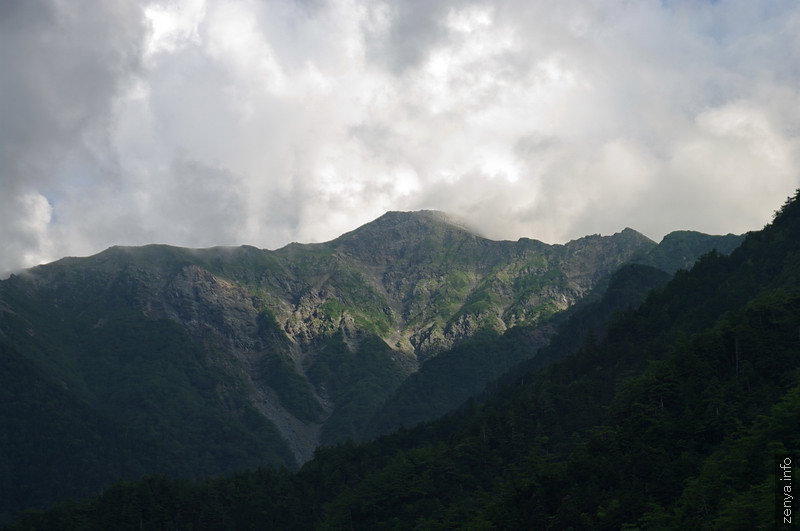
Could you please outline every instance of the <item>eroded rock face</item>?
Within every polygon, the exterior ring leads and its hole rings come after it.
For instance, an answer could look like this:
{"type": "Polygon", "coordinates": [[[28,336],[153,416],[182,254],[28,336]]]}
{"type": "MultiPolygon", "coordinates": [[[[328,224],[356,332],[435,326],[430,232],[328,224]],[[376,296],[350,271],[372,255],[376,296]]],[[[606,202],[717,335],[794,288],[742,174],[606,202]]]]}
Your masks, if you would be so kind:
{"type": "Polygon", "coordinates": [[[335,300],[335,296],[327,291],[312,290],[301,297],[291,310],[290,314],[284,321],[284,329],[289,336],[300,344],[307,345],[313,343],[315,339],[324,336],[329,336],[339,329],[343,316],[331,316],[323,309],[323,305],[330,300],[335,300]]]}
{"type": "MultiPolygon", "coordinates": [[[[265,301],[232,282],[218,277],[196,265],[186,265],[163,286],[146,305],[151,316],[167,318],[181,324],[200,342],[216,355],[212,361],[236,370],[244,381],[251,403],[276,426],[289,445],[299,463],[312,458],[314,448],[318,446],[321,423],[301,421],[286,407],[278,393],[267,384],[263,371],[267,358],[292,351],[265,335],[259,321],[265,307],[265,301]]],[[[218,391],[224,404],[228,390],[222,386],[218,391]]]]}
{"type": "Polygon", "coordinates": [[[182,324],[195,335],[210,341],[238,356],[262,350],[264,346],[258,335],[257,317],[264,307],[264,301],[231,282],[217,277],[198,266],[191,265],[185,267],[171,280],[164,287],[160,294],[164,315],[182,324]]]}

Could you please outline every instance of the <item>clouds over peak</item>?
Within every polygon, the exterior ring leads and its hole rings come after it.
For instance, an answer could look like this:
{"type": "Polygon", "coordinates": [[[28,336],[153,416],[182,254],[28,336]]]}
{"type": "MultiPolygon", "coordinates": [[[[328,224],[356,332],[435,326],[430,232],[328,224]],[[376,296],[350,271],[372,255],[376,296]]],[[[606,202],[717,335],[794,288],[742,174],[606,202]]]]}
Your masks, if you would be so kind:
{"type": "Polygon", "coordinates": [[[62,256],[94,252],[108,245],[159,242],[196,246],[246,243],[266,247],[331,238],[388,210],[434,208],[466,217],[494,238],[534,237],[552,242],[632,226],[654,237],[681,227],[721,233],[759,228],[797,185],[800,166],[800,41],[800,10],[792,0],[697,2],[604,2],[568,0],[554,4],[508,1],[383,2],[370,0],[178,0],[102,3],[39,1],[0,4],[0,122],[0,271],[62,256]]]}

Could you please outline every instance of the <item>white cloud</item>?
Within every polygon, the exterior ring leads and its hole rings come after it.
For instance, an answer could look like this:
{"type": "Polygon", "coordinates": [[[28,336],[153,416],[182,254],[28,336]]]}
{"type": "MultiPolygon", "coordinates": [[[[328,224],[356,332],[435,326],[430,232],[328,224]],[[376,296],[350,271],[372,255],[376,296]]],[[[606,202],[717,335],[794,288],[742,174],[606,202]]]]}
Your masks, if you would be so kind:
{"type": "Polygon", "coordinates": [[[113,244],[142,244],[154,241],[193,246],[246,243],[267,247],[332,238],[391,209],[439,208],[470,219],[493,238],[530,237],[555,241],[632,226],[656,238],[678,227],[724,233],[759,228],[798,184],[800,161],[800,8],[791,0],[696,2],[499,1],[385,2],[374,0],[170,0],[89,5],[42,0],[0,5],[0,101],[1,271],[69,254],[91,253],[113,244]]]}
{"type": "Polygon", "coordinates": [[[13,269],[25,264],[36,264],[49,257],[52,250],[52,244],[48,230],[52,217],[52,207],[46,197],[36,192],[28,191],[13,198],[11,202],[5,203],[0,219],[9,236],[4,243],[5,250],[14,254],[9,257],[4,256],[0,262],[0,266],[4,266],[9,269],[13,269]]]}
{"type": "Polygon", "coordinates": [[[199,26],[206,14],[206,0],[186,0],[181,2],[152,3],[144,7],[144,15],[150,27],[149,34],[146,39],[145,48],[145,57],[151,59],[155,56],[162,53],[172,53],[190,43],[196,44],[200,41],[199,32],[199,26]]]}

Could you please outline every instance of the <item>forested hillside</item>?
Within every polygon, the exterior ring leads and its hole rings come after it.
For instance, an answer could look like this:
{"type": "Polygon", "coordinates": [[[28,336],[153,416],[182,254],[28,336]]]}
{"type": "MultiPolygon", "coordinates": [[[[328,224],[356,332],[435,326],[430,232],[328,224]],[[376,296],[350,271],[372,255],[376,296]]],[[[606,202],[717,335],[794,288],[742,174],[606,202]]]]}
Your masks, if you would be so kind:
{"type": "MultiPolygon", "coordinates": [[[[297,473],[266,468],[225,478],[195,482],[170,480],[160,476],[119,485],[90,500],[63,505],[44,513],[30,514],[8,529],[367,529],[770,529],[775,522],[772,489],[774,456],[800,454],[800,200],[797,195],[778,212],[771,226],[752,234],[728,257],[710,252],[689,271],[679,271],[667,285],[651,293],[639,308],[615,318],[599,338],[590,334],[579,351],[546,368],[514,379],[480,402],[470,401],[455,414],[360,445],[348,443],[322,449],[297,473]]],[[[482,349],[503,348],[503,342],[486,341],[482,349]]]]}

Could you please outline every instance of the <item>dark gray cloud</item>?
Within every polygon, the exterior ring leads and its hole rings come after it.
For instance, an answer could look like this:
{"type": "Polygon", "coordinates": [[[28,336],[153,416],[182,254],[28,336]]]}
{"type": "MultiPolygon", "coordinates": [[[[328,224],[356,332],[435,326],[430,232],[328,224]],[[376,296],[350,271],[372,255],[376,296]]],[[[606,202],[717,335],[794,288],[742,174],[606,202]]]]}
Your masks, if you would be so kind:
{"type": "Polygon", "coordinates": [[[369,27],[365,36],[369,43],[367,50],[368,57],[379,68],[386,68],[397,76],[418,67],[426,60],[431,49],[447,39],[447,33],[444,25],[448,11],[459,2],[455,1],[430,2],[425,0],[409,0],[404,2],[395,2],[377,5],[373,15],[378,20],[373,20],[374,25],[369,27]]]}
{"type": "Polygon", "coordinates": [[[53,206],[48,199],[71,185],[65,173],[75,160],[86,160],[95,166],[110,154],[95,152],[108,148],[104,141],[105,129],[113,126],[112,114],[115,98],[138,68],[144,30],[141,13],[134,2],[99,3],[82,1],[69,2],[32,1],[0,3],[0,121],[0,242],[0,271],[29,264],[53,256],[50,238],[53,206]]]}
{"type": "Polygon", "coordinates": [[[332,238],[391,209],[437,208],[467,218],[494,238],[534,237],[552,242],[632,226],[655,238],[680,227],[721,233],[759,228],[798,184],[800,156],[800,9],[794,0],[695,2],[563,0],[559,2],[500,1],[382,2],[376,0],[252,1],[169,0],[146,2],[37,1],[0,3],[0,267],[2,271],[72,254],[89,254],[109,245],[161,242],[190,246],[246,243],[266,247],[332,238]]]}

